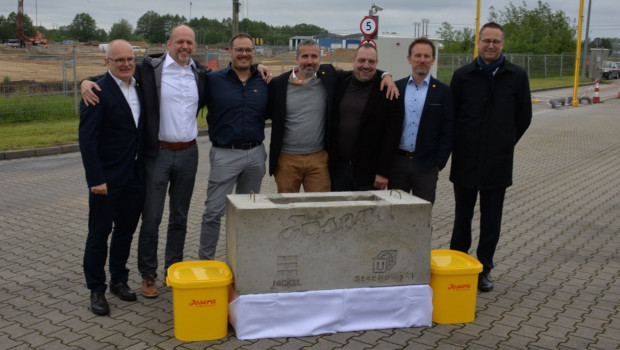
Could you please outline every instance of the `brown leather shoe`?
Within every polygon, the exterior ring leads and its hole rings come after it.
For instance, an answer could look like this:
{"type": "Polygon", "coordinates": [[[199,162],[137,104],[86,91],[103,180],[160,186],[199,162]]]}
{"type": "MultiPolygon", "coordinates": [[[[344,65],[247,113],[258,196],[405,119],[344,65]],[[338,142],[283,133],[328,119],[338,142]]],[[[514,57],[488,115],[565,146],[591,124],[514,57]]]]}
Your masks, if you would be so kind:
{"type": "Polygon", "coordinates": [[[155,276],[151,274],[151,275],[144,277],[143,276],[142,283],[141,294],[145,297],[150,298],[154,298],[158,296],[159,295],[158,290],[156,283],[155,276]]]}

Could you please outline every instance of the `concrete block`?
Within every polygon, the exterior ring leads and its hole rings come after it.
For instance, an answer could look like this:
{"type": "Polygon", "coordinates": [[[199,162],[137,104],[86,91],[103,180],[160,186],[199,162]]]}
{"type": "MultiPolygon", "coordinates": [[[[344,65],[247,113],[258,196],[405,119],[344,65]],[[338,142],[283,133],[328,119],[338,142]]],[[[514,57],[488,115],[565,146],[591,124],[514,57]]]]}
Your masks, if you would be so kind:
{"type": "Polygon", "coordinates": [[[431,223],[431,203],[399,191],[368,191],[364,192],[347,192],[247,195],[228,195],[227,200],[226,225],[227,235],[227,261],[234,274],[236,292],[241,295],[247,294],[300,291],[421,284],[428,284],[430,279],[431,223]]]}

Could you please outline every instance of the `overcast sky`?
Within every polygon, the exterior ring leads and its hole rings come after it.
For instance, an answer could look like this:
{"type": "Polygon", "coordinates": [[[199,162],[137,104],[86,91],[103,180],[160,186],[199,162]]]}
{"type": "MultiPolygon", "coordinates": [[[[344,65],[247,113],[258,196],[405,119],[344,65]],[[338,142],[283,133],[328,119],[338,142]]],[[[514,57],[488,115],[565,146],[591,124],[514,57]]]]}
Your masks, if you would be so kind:
{"type": "MultiPolygon", "coordinates": [[[[187,17],[202,17],[221,20],[232,16],[232,0],[31,0],[24,0],[24,12],[40,25],[51,29],[70,24],[77,13],[87,13],[95,20],[98,27],[108,31],[113,24],[124,18],[135,27],[137,21],[147,10],[152,10],[161,15],[170,14],[178,14],[187,17]]],[[[240,19],[247,18],[257,21],[262,21],[274,26],[293,25],[300,23],[314,24],[333,32],[344,33],[358,33],[360,22],[368,13],[373,1],[347,0],[314,0],[306,1],[284,0],[241,0],[241,10],[240,19]]],[[[476,0],[377,0],[373,2],[385,10],[379,12],[379,32],[395,32],[402,35],[414,35],[413,23],[428,19],[429,23],[428,34],[433,37],[442,22],[449,22],[456,30],[466,27],[475,28],[476,0]]],[[[589,38],[602,37],[620,37],[620,0],[592,0],[589,38]]],[[[546,0],[553,11],[562,10],[569,18],[578,19],[580,0],[546,0]]],[[[480,19],[481,25],[487,21],[490,6],[493,5],[498,12],[506,7],[511,0],[480,0],[480,19]]],[[[11,12],[17,12],[17,0],[1,0],[0,14],[6,16],[11,12]]],[[[588,10],[588,0],[584,0],[583,36],[585,36],[585,29],[588,10]]],[[[537,1],[527,0],[526,6],[530,9],[537,7],[537,1]]],[[[512,3],[518,6],[522,4],[522,0],[512,0],[512,3]]]]}

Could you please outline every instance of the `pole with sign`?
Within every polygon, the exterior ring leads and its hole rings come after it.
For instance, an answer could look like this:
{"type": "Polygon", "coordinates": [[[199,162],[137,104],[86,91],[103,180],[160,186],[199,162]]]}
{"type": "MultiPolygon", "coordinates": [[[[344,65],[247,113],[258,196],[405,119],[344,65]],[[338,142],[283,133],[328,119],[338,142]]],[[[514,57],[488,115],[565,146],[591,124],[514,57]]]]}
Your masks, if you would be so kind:
{"type": "Polygon", "coordinates": [[[362,44],[369,43],[376,47],[376,42],[372,39],[377,37],[378,27],[378,18],[375,16],[367,16],[362,19],[360,25],[360,29],[365,38],[359,43],[362,44]]]}

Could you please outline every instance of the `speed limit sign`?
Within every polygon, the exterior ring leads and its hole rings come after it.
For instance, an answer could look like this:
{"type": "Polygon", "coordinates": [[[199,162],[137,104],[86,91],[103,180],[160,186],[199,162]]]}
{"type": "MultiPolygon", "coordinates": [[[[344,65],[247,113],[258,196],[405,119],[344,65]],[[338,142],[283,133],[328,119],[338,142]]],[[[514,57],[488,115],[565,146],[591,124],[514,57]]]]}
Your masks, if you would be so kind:
{"type": "Polygon", "coordinates": [[[364,17],[360,24],[360,29],[362,33],[365,37],[370,37],[374,36],[377,32],[378,28],[378,23],[376,18],[372,16],[367,16],[365,17],[364,17]]]}

